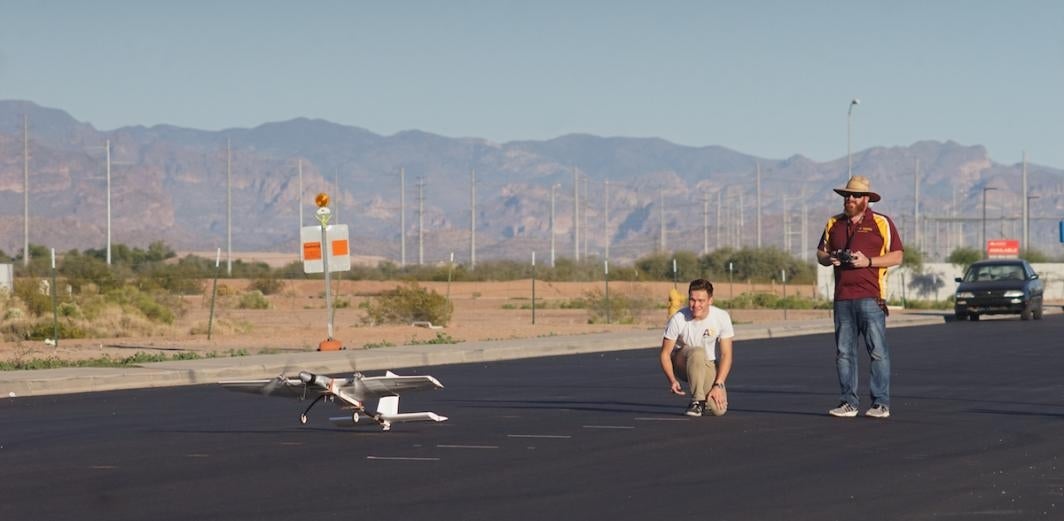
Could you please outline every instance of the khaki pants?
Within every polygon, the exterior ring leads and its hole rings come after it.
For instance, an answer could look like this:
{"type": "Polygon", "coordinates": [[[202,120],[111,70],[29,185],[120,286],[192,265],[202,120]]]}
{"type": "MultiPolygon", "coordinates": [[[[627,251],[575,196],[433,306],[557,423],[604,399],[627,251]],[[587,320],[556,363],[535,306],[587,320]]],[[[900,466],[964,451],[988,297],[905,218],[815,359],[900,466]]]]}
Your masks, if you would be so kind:
{"type": "Polygon", "coordinates": [[[714,416],[723,416],[727,411],[727,407],[718,407],[708,396],[716,376],[716,366],[715,361],[706,359],[704,348],[696,346],[688,346],[681,349],[674,350],[671,356],[673,364],[674,373],[679,380],[688,382],[693,399],[706,402],[708,408],[714,416]]]}

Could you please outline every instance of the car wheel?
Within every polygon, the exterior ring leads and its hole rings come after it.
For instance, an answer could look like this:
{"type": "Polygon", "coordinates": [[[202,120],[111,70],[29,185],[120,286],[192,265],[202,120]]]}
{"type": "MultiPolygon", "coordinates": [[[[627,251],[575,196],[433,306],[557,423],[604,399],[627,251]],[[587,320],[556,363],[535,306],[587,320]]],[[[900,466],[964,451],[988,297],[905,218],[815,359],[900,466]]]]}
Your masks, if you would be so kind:
{"type": "Polygon", "coordinates": [[[1030,320],[1032,317],[1032,311],[1029,307],[1025,307],[1021,312],[1020,316],[1021,320],[1030,320]]]}
{"type": "Polygon", "coordinates": [[[968,318],[969,318],[970,321],[979,321],[980,317],[977,313],[970,313],[968,318]]]}

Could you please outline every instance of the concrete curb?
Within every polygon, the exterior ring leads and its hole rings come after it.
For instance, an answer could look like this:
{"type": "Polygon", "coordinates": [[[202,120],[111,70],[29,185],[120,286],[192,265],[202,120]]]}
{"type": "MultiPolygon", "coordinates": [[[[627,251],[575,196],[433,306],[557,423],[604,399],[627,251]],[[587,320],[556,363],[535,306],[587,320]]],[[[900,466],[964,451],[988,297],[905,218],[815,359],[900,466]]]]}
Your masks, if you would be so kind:
{"type": "MultiPolygon", "coordinates": [[[[292,374],[302,370],[328,374],[358,371],[367,372],[452,364],[486,362],[527,358],[653,348],[660,346],[661,330],[655,329],[570,336],[550,336],[527,339],[476,342],[442,345],[416,345],[333,352],[309,352],[152,363],[137,367],[111,368],[72,368],[0,372],[0,399],[17,397],[218,383],[224,380],[268,378],[283,373],[292,374]]],[[[743,324],[735,326],[739,341],[827,333],[834,333],[833,323],[827,319],[763,324],[743,324]]],[[[900,314],[888,320],[888,327],[902,327],[945,323],[943,315],[931,313],[926,315],[900,314]]]]}

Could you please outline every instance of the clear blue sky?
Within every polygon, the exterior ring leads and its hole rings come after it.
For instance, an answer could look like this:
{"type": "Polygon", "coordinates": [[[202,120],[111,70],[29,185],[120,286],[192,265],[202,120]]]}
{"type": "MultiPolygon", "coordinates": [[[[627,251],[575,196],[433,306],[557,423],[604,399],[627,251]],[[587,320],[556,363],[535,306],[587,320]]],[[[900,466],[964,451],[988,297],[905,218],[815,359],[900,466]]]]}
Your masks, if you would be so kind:
{"type": "Polygon", "coordinates": [[[862,99],[853,116],[853,149],[910,144],[927,139],[986,145],[995,162],[1017,163],[1026,149],[1031,161],[1064,169],[1064,1],[643,1],[264,1],[52,1],[0,0],[0,99],[25,99],[64,110],[104,131],[127,125],[171,124],[202,129],[245,127],[303,116],[359,126],[384,135],[414,128],[453,137],[472,136],[498,141],[546,139],[573,132],[612,136],[659,137],[688,146],[720,145],[763,157],[784,158],[797,153],[822,161],[846,156],[846,110],[852,96],[862,99]]]}

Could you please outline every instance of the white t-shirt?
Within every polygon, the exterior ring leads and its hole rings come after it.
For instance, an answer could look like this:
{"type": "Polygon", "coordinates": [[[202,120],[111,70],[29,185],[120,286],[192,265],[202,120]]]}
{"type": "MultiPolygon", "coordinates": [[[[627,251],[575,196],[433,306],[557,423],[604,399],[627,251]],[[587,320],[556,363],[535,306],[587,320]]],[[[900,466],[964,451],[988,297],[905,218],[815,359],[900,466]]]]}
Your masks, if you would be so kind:
{"type": "Polygon", "coordinates": [[[689,307],[685,307],[670,317],[665,329],[664,338],[676,341],[676,348],[678,349],[688,346],[702,346],[705,350],[707,360],[716,360],[716,346],[720,339],[734,338],[734,332],[730,316],[726,311],[715,306],[711,306],[706,318],[699,320],[695,320],[689,307]]]}

